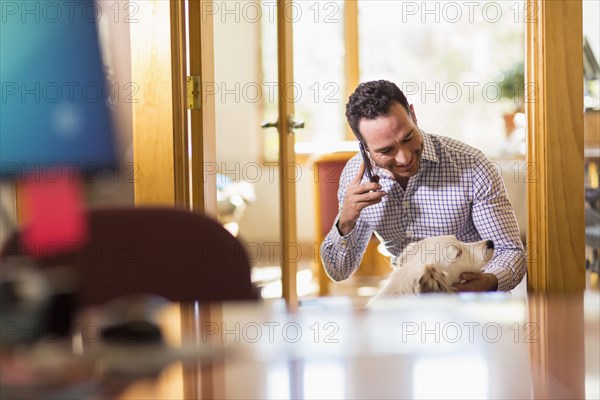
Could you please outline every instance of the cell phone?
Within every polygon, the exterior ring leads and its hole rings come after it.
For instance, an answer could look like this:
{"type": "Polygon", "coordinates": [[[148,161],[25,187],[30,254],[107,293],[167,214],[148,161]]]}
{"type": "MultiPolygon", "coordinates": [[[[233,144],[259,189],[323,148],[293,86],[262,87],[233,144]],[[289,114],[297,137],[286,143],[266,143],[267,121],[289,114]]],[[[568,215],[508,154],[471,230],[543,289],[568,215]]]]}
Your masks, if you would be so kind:
{"type": "Polygon", "coordinates": [[[373,175],[371,161],[367,154],[363,143],[359,141],[359,146],[360,150],[365,166],[365,170],[367,177],[368,178],[370,182],[377,183],[379,182],[379,176],[375,175],[373,175]]]}

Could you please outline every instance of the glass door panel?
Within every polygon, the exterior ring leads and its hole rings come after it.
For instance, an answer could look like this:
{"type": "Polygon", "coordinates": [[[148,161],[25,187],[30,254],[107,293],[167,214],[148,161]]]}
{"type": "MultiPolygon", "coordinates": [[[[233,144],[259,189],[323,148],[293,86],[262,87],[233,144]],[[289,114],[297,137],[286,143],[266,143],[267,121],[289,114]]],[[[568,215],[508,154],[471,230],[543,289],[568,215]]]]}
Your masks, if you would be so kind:
{"type": "Polygon", "coordinates": [[[216,161],[218,214],[220,222],[244,243],[253,268],[252,275],[263,296],[269,298],[282,296],[282,286],[283,242],[281,224],[282,205],[280,191],[278,115],[279,108],[277,4],[273,2],[244,1],[240,2],[212,2],[214,23],[214,60],[215,82],[205,88],[214,95],[216,116],[216,161]],[[264,127],[260,127],[266,122],[272,123],[264,127]],[[265,153],[264,148],[270,148],[270,152],[265,153]]]}

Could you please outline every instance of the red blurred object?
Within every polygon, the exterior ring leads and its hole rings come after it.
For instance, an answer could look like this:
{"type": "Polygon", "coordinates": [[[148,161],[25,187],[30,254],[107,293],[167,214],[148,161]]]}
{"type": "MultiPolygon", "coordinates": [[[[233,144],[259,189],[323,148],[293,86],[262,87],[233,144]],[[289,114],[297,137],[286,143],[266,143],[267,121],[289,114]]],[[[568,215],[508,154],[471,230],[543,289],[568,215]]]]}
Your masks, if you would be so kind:
{"type": "Polygon", "coordinates": [[[51,257],[61,252],[61,250],[67,247],[71,249],[82,246],[87,240],[87,224],[85,208],[82,192],[82,185],[78,176],[63,174],[55,180],[49,181],[42,179],[27,179],[22,185],[22,196],[24,227],[21,237],[21,241],[26,253],[36,259],[51,257]]]}

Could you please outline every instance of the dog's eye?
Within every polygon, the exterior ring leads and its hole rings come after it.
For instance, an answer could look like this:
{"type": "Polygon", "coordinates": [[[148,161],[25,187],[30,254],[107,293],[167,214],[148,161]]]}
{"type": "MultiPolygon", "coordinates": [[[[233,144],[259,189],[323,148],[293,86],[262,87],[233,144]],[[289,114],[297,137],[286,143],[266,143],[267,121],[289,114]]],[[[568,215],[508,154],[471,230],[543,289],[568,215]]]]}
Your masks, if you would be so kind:
{"type": "Polygon", "coordinates": [[[447,261],[454,261],[459,259],[462,254],[462,250],[459,246],[452,244],[445,249],[444,254],[446,258],[447,256],[447,261]]]}
{"type": "Polygon", "coordinates": [[[453,245],[449,248],[449,249],[448,253],[447,253],[450,260],[455,261],[453,260],[457,260],[461,257],[462,253],[462,249],[460,247],[453,245]]]}

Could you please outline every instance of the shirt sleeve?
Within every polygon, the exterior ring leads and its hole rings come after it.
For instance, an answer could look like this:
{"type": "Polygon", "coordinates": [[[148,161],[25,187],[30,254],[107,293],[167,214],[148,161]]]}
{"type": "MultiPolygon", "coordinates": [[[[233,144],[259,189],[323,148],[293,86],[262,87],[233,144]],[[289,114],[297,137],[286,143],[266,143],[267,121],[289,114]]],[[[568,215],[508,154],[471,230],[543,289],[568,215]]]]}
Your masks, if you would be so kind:
{"type": "MultiPolygon", "coordinates": [[[[365,250],[372,235],[373,230],[363,216],[360,216],[351,232],[344,236],[341,235],[337,227],[339,216],[339,212],[332,227],[321,246],[320,251],[321,259],[325,269],[330,278],[336,281],[341,281],[350,277],[358,268],[362,259],[365,250]]],[[[340,178],[340,182],[338,192],[338,202],[340,210],[343,204],[346,192],[351,179],[356,173],[358,167],[358,163],[353,163],[351,159],[344,169],[340,178]]]]}
{"type": "Polygon", "coordinates": [[[527,271],[525,250],[521,240],[517,220],[500,174],[496,166],[486,157],[482,155],[473,171],[473,199],[472,216],[473,222],[482,239],[494,241],[494,255],[484,272],[494,274],[498,280],[498,291],[507,291],[512,289],[520,283],[527,271]]]}

